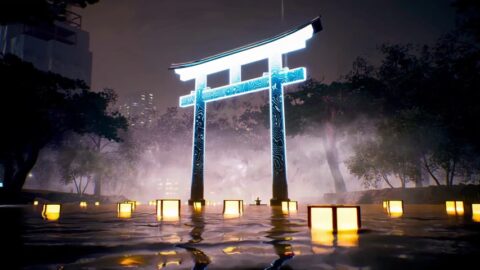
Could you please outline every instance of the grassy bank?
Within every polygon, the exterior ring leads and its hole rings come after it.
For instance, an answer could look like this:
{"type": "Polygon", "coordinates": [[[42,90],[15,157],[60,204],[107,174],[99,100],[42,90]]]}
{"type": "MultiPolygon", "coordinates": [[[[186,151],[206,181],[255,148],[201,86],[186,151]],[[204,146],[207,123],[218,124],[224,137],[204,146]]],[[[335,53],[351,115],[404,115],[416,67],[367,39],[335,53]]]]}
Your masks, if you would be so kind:
{"type": "Polygon", "coordinates": [[[374,190],[359,191],[334,194],[335,193],[326,193],[323,198],[326,203],[362,204],[380,203],[384,200],[395,199],[402,200],[406,203],[415,204],[441,204],[448,200],[462,200],[468,203],[476,202],[480,203],[480,185],[459,185],[450,187],[444,186],[433,186],[413,188],[393,188],[374,190]]]}

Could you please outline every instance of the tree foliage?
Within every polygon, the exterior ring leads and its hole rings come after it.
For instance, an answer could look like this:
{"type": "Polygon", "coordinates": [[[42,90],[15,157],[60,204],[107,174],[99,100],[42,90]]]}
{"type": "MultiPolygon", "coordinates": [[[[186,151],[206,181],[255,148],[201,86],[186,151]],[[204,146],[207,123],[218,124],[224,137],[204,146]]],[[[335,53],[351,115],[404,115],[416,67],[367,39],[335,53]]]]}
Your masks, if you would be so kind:
{"type": "Polygon", "coordinates": [[[80,134],[96,134],[109,140],[120,141],[119,130],[127,128],[126,119],[117,112],[108,112],[108,107],[113,97],[111,91],[95,92],[90,91],[82,81],[69,79],[56,74],[43,72],[36,69],[31,64],[23,62],[14,56],[8,55],[0,59],[0,81],[2,85],[2,91],[0,91],[0,121],[3,126],[0,136],[0,163],[5,167],[5,179],[4,184],[5,190],[18,191],[22,188],[27,175],[34,165],[41,149],[51,143],[60,142],[64,135],[69,132],[74,132],[80,134]]]}

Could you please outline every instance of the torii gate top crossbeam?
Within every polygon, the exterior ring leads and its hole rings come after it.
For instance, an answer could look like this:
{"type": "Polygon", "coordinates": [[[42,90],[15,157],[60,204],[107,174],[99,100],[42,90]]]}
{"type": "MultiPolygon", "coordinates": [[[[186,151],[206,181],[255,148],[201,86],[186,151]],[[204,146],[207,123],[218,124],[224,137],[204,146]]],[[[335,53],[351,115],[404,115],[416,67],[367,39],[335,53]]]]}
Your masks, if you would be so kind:
{"type": "Polygon", "coordinates": [[[212,56],[198,60],[179,64],[172,64],[169,69],[173,69],[179,75],[182,81],[186,81],[217,72],[238,67],[250,63],[268,58],[271,54],[282,54],[304,48],[306,40],[310,39],[313,34],[323,30],[319,16],[311,21],[296,28],[271,38],[267,39],[225,52],[212,56]]]}

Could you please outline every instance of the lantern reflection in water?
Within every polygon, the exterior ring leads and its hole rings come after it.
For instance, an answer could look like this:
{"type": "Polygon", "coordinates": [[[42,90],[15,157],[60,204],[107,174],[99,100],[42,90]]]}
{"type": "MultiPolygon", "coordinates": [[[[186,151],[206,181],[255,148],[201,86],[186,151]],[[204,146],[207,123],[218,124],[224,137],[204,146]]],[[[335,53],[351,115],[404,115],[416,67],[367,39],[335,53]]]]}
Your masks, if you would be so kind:
{"type": "Polygon", "coordinates": [[[243,200],[224,200],[223,211],[223,215],[227,217],[237,217],[243,214],[243,200]]]}
{"type": "Polygon", "coordinates": [[[118,217],[121,218],[131,218],[133,210],[133,203],[125,202],[123,203],[118,203],[117,207],[118,217]]]}
{"type": "Polygon", "coordinates": [[[96,206],[100,206],[100,202],[97,201],[97,203],[96,201],[94,205],[96,206]]]}
{"type": "Polygon", "coordinates": [[[338,232],[335,234],[330,231],[326,231],[318,229],[313,229],[312,227],[311,232],[311,240],[313,245],[314,253],[328,253],[333,252],[329,249],[325,249],[325,247],[331,247],[335,246],[346,247],[354,247],[358,246],[358,239],[359,237],[357,231],[343,232],[338,232]]]}
{"type": "Polygon", "coordinates": [[[44,205],[43,206],[42,217],[47,220],[58,220],[60,216],[61,209],[61,205],[59,204],[46,204],[44,205]]]}
{"type": "Polygon", "coordinates": [[[228,255],[241,254],[240,250],[236,247],[232,246],[227,247],[222,249],[223,253],[227,254],[228,255]]]}
{"type": "Polygon", "coordinates": [[[157,211],[157,219],[160,220],[171,221],[175,221],[179,219],[180,215],[180,213],[181,201],[177,199],[163,199],[161,200],[157,200],[156,213],[157,211]]]}
{"type": "Polygon", "coordinates": [[[401,217],[403,214],[404,210],[403,205],[403,201],[399,200],[391,200],[387,201],[384,201],[384,207],[387,211],[388,215],[391,217],[401,217]]]}
{"type": "Polygon", "coordinates": [[[472,220],[476,222],[480,222],[480,204],[472,204],[472,220]]]}
{"type": "Polygon", "coordinates": [[[446,211],[448,215],[463,215],[464,213],[464,206],[463,201],[446,201],[446,211]]]}

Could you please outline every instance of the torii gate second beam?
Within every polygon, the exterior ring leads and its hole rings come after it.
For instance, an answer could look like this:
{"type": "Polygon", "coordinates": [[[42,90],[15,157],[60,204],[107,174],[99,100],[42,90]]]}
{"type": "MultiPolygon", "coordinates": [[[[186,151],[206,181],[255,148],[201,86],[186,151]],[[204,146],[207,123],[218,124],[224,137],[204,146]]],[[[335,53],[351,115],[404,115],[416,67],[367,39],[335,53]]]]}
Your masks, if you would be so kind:
{"type": "Polygon", "coordinates": [[[195,78],[195,90],[188,95],[180,97],[180,107],[194,106],[193,156],[191,192],[189,204],[198,201],[204,204],[204,166],[206,103],[244,94],[269,89],[270,105],[270,121],[271,135],[273,190],[272,194],[271,205],[280,205],[282,201],[289,200],[288,196],[284,113],[283,86],[304,81],[306,77],[306,69],[302,67],[291,70],[283,67],[282,54],[305,48],[306,42],[314,34],[322,30],[320,19],[317,17],[312,21],[277,36],[236,49],[196,61],[180,64],[172,64],[170,69],[174,69],[183,82],[195,78]],[[263,59],[268,59],[269,72],[261,77],[241,82],[241,66],[263,59]],[[207,87],[207,75],[229,69],[229,85],[211,89],[207,87]]]}

